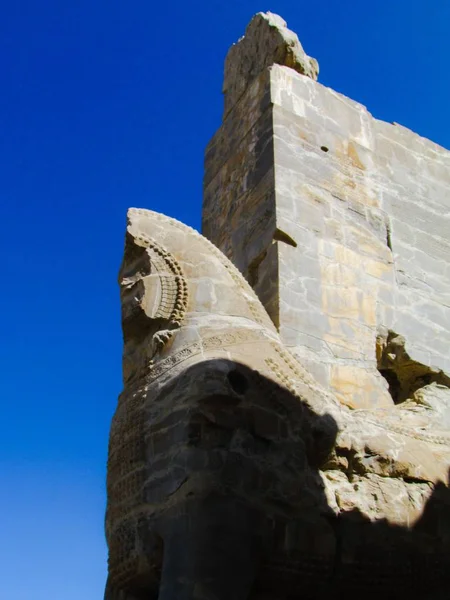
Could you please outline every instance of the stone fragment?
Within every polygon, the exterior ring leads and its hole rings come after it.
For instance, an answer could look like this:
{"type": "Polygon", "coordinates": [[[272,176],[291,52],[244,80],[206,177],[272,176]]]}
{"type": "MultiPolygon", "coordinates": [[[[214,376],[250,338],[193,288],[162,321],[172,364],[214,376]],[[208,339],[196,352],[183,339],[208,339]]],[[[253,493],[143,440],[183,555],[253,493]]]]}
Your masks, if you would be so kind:
{"type": "MultiPolygon", "coordinates": [[[[450,377],[440,369],[431,367],[411,358],[407,350],[407,343],[404,337],[384,328],[380,328],[377,338],[377,353],[378,369],[388,383],[390,393],[396,405],[412,398],[427,407],[430,401],[434,407],[441,413],[445,404],[446,395],[445,390],[450,391],[450,377]],[[426,390],[421,393],[421,389],[426,390]]],[[[450,415],[450,402],[448,408],[450,415]]]]}
{"type": "Polygon", "coordinates": [[[287,28],[287,23],[279,16],[270,12],[265,13],[261,12],[255,15],[249,24],[243,37],[231,47],[225,61],[225,74],[223,88],[225,99],[225,116],[229,112],[255,78],[264,70],[274,64],[283,65],[317,81],[319,70],[318,62],[305,53],[296,33],[287,28]]]}

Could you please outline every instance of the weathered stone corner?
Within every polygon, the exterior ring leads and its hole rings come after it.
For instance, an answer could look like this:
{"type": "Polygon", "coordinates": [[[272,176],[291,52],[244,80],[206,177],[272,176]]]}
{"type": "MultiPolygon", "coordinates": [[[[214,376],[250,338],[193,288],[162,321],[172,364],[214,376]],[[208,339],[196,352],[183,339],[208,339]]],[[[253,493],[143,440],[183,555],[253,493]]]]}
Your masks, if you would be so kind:
{"type": "Polygon", "coordinates": [[[232,108],[255,78],[265,69],[275,64],[288,67],[303,75],[307,76],[314,80],[318,79],[319,67],[317,60],[307,55],[302,46],[296,33],[287,28],[287,24],[280,16],[270,12],[260,12],[255,15],[250,22],[243,37],[231,47],[226,58],[223,90],[225,97],[225,105],[224,116],[232,108]]]}

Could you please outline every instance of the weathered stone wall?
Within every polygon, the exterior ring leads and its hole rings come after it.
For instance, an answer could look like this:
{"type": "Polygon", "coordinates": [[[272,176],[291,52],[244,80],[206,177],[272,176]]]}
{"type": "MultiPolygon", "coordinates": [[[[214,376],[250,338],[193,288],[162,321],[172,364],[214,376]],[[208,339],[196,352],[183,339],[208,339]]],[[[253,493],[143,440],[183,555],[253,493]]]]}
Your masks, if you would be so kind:
{"type": "Polygon", "coordinates": [[[230,261],[207,239],[177,221],[145,209],[130,209],[120,279],[124,344],[123,363],[124,387],[112,421],[108,457],[106,533],[109,553],[105,600],[200,598],[204,600],[340,599],[447,599],[450,586],[450,503],[448,481],[450,462],[450,382],[447,352],[450,325],[448,301],[448,152],[400,128],[375,121],[363,107],[316,83],[317,66],[279,16],[258,13],[227,59],[225,121],[206,151],[204,231],[243,271],[254,291],[230,261]]]}
{"type": "MultiPolygon", "coordinates": [[[[407,377],[422,377],[422,385],[430,380],[442,381],[450,371],[450,152],[396,124],[392,125],[374,119],[366,108],[286,66],[275,64],[260,71],[225,116],[223,124],[206,149],[203,231],[242,271],[264,304],[285,342],[320,382],[337,394],[341,401],[355,407],[393,404],[386,380],[377,371],[383,353],[383,369],[393,371],[397,388],[407,377]],[[402,351],[384,352],[392,339],[401,340],[402,351]]],[[[412,390],[421,386],[410,382],[412,390]]]]}

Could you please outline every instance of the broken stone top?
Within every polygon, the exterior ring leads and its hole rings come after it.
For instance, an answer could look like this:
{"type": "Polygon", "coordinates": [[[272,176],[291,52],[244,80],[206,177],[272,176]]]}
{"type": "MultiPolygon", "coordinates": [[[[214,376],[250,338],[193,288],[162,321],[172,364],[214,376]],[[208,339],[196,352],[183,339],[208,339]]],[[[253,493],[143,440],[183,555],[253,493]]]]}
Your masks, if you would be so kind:
{"type": "Polygon", "coordinates": [[[260,12],[255,15],[250,22],[243,37],[231,47],[225,61],[225,73],[223,89],[225,97],[225,116],[239,99],[252,81],[265,69],[275,64],[289,67],[301,74],[309,77],[314,80],[318,79],[319,66],[317,60],[309,56],[305,53],[296,33],[287,28],[287,24],[280,16],[270,12],[264,13],[260,12]]]}

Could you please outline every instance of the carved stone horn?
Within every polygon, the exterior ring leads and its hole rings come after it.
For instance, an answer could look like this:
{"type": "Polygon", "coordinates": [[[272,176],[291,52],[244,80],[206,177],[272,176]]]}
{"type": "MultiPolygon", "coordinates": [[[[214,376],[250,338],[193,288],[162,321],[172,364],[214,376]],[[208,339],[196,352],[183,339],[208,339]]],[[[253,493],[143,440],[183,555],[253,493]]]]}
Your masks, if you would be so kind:
{"type": "Polygon", "coordinates": [[[275,329],[264,308],[252,289],[237,269],[215,246],[193,229],[173,219],[149,210],[131,208],[128,212],[128,222],[124,257],[119,276],[122,306],[122,323],[125,347],[123,368],[125,381],[129,381],[158,358],[177,330],[189,324],[199,327],[202,321],[214,315],[216,319],[231,315],[251,321],[256,327],[263,327],[275,333],[275,329]]]}

